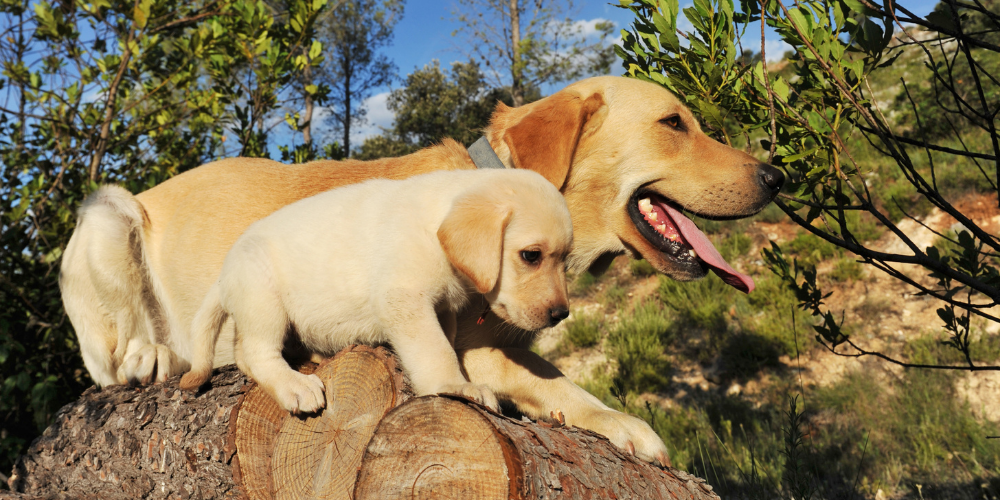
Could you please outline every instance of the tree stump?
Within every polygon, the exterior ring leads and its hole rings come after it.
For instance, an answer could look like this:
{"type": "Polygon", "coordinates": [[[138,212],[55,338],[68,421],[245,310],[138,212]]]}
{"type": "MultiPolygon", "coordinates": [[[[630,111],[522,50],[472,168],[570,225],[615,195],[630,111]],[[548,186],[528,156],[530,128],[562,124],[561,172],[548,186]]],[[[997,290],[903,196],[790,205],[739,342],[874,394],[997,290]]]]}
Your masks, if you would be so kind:
{"type": "Polygon", "coordinates": [[[393,355],[383,347],[352,346],[320,364],[303,367],[304,373],[313,371],[325,382],[327,405],[321,414],[304,417],[290,416],[233,366],[218,369],[209,388],[195,395],[178,389],[179,376],[164,384],[141,388],[122,386],[87,390],[79,400],[58,411],[55,421],[19,460],[8,482],[14,498],[252,498],[495,498],[717,498],[701,480],[672,469],[662,470],[625,454],[601,436],[581,429],[513,420],[458,397],[411,397],[408,385],[393,355]]]}

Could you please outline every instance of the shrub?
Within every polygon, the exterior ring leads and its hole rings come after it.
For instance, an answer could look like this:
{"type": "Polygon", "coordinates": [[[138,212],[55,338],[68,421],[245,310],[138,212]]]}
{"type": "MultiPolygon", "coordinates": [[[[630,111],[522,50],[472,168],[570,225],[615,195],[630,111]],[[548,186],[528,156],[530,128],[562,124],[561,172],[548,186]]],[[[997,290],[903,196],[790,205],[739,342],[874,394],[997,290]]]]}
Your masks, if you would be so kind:
{"type": "Polygon", "coordinates": [[[864,274],[861,264],[852,258],[846,257],[837,260],[832,271],[829,274],[830,279],[836,282],[856,281],[862,279],[864,274]]]}
{"type": "Polygon", "coordinates": [[[900,222],[907,214],[912,217],[922,217],[930,212],[933,206],[927,199],[918,193],[913,185],[907,182],[890,182],[877,194],[891,222],[900,222]]]}
{"type": "Polygon", "coordinates": [[[738,293],[715,276],[712,275],[698,281],[682,283],[665,277],[660,277],[659,296],[662,302],[675,311],[678,323],[686,327],[691,327],[714,331],[724,331],[726,326],[725,318],[738,293]]]}
{"type": "Polygon", "coordinates": [[[646,260],[631,260],[629,264],[630,271],[633,276],[640,277],[647,277],[656,274],[655,268],[646,260]]]}
{"type": "Polygon", "coordinates": [[[787,215],[776,205],[770,204],[759,213],[753,217],[753,220],[768,223],[775,223],[787,220],[787,215]]]}
{"type": "Polygon", "coordinates": [[[753,246],[753,241],[749,236],[742,232],[734,232],[730,233],[727,237],[721,240],[716,246],[723,258],[729,261],[745,255],[750,251],[753,246]]]}
{"type": "Polygon", "coordinates": [[[666,336],[671,323],[662,307],[654,301],[647,301],[638,305],[631,314],[623,316],[618,325],[608,336],[608,345],[611,358],[617,362],[618,370],[613,379],[614,386],[618,391],[630,393],[657,392],[668,385],[671,365],[664,352],[662,340],[666,336]]]}
{"type": "Polygon", "coordinates": [[[786,246],[790,253],[796,255],[800,264],[807,265],[815,265],[823,260],[831,258],[840,253],[839,249],[834,245],[808,232],[799,232],[793,240],[789,242],[786,246]]]}
{"type": "Polygon", "coordinates": [[[600,278],[595,276],[585,270],[573,280],[572,289],[573,293],[580,295],[586,294],[596,283],[600,281],[600,278]]]}
{"type": "Polygon", "coordinates": [[[581,311],[577,311],[566,325],[566,339],[573,345],[580,348],[585,348],[595,346],[600,340],[601,336],[601,332],[604,326],[603,318],[598,314],[585,314],[581,311]]]}
{"type": "Polygon", "coordinates": [[[618,284],[614,284],[607,287],[604,294],[604,300],[606,307],[612,310],[620,309],[626,305],[627,301],[627,290],[618,284]]]}

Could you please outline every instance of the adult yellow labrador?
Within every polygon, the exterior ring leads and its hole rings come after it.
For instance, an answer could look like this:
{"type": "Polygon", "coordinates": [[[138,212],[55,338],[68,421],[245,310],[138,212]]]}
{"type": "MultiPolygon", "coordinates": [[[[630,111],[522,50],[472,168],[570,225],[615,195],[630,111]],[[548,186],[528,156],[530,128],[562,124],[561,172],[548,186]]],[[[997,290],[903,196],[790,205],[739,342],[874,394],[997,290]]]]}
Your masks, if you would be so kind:
{"type": "MultiPolygon", "coordinates": [[[[323,191],[373,178],[404,178],[431,171],[476,168],[465,149],[453,141],[449,140],[405,157],[370,161],[319,161],[301,165],[284,165],[270,160],[238,158],[219,161],[191,170],[136,196],[116,187],[104,187],[86,200],[80,210],[78,224],[63,257],[60,284],[66,311],[76,329],[86,367],[97,384],[159,381],[188,370],[191,348],[172,333],[190,329],[193,317],[218,276],[228,250],[249,225],[288,204],[323,191]]],[[[566,262],[573,271],[603,272],[615,256],[626,253],[649,261],[658,271],[678,280],[698,279],[711,270],[732,285],[749,292],[753,281],[731,268],[680,209],[708,217],[735,218],[755,214],[770,202],[785,180],[778,170],[706,136],[688,109],[675,96],[655,84],[619,77],[599,77],[580,81],[540,101],[517,108],[498,105],[484,135],[505,167],[535,170],[559,188],[566,200],[574,228],[574,246],[566,262]]],[[[528,349],[534,338],[530,332],[515,332],[491,315],[481,324],[477,324],[486,302],[474,299],[459,316],[455,349],[471,382],[488,386],[497,396],[510,400],[526,415],[537,418],[561,409],[568,424],[594,430],[644,459],[666,461],[666,449],[656,434],[643,421],[609,409],[528,349]]],[[[224,327],[219,342],[233,342],[232,324],[224,327]]],[[[216,367],[234,360],[216,357],[216,367]]]]}

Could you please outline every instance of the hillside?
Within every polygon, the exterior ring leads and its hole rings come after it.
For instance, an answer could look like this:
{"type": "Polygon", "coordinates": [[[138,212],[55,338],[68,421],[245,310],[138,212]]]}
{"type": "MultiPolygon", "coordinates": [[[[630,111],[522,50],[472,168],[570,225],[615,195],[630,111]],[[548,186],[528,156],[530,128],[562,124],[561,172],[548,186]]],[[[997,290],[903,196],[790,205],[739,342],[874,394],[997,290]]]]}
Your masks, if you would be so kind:
{"type": "MultiPolygon", "coordinates": [[[[960,363],[958,352],[939,343],[946,338],[933,300],[914,295],[910,287],[821,244],[772,208],[750,220],[723,223],[699,221],[726,257],[735,257],[736,268],[753,275],[759,288],[747,297],[726,287],[714,276],[683,286],[652,274],[647,264],[619,258],[604,277],[578,276],[572,286],[572,316],[564,324],[541,335],[537,349],[574,380],[610,404],[648,420],[666,440],[675,462],[715,484],[724,497],[775,498],[777,485],[797,482],[814,488],[820,498],[847,498],[855,483],[865,498],[997,498],[1000,494],[1000,441],[986,438],[1000,433],[1000,372],[935,372],[907,369],[871,356],[860,358],[837,356],[817,343],[810,319],[797,309],[792,329],[793,298],[759,260],[760,249],[775,240],[801,261],[815,263],[822,280],[833,293],[826,301],[833,311],[842,311],[853,340],[865,349],[913,363],[960,363]],[[788,446],[789,431],[802,438],[798,446],[788,446]],[[790,414],[790,398],[797,398],[795,414],[790,414]]],[[[950,218],[933,209],[917,220],[903,220],[899,226],[921,246],[943,245],[931,229],[944,234],[959,229],[950,218]]],[[[993,197],[967,192],[958,203],[978,224],[1000,233],[1000,212],[993,197]]],[[[976,362],[988,365],[1000,364],[1000,324],[973,323],[976,362]]],[[[873,245],[879,250],[898,244],[890,234],[881,234],[873,245]]]]}

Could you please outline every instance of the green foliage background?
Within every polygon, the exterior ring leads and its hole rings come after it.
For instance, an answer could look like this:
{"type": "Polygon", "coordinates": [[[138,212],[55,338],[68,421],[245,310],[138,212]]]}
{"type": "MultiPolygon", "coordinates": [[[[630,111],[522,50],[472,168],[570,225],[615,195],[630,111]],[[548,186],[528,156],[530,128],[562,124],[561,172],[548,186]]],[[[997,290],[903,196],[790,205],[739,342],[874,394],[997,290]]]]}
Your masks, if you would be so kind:
{"type": "Polygon", "coordinates": [[[59,259],[74,226],[76,206],[101,183],[117,183],[136,193],[186,170],[222,156],[267,156],[271,119],[288,94],[292,80],[308,65],[322,61],[320,44],[313,41],[312,23],[326,0],[277,2],[234,0],[174,2],[157,0],[32,3],[0,1],[0,63],[2,67],[0,113],[0,470],[7,471],[22,448],[50,422],[54,412],[91,384],[80,358],[73,331],[62,309],[58,287],[59,259]]]}

